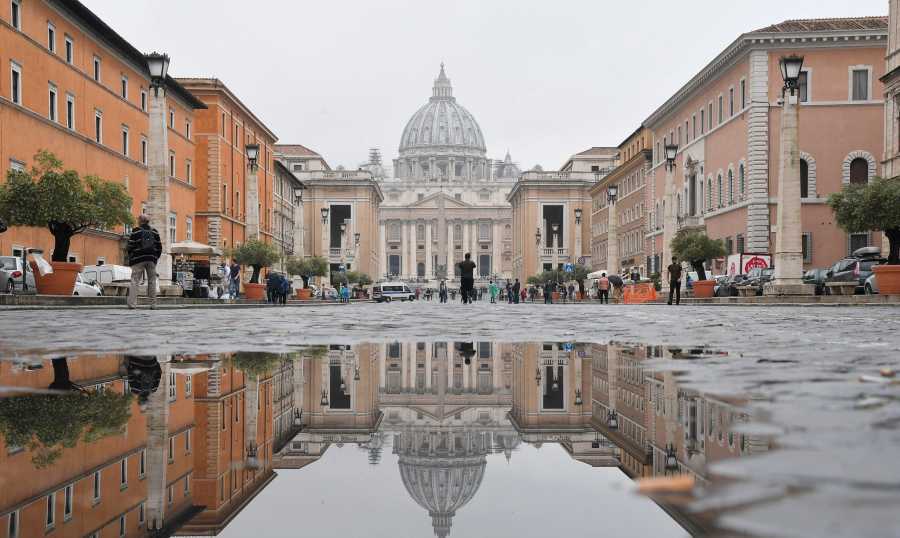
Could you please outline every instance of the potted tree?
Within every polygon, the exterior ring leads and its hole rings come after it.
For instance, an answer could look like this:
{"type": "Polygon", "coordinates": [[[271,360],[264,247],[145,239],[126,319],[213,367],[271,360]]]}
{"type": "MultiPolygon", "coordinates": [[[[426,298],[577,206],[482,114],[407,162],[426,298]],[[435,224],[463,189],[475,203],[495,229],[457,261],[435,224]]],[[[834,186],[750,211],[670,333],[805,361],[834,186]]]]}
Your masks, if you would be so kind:
{"type": "Polygon", "coordinates": [[[252,267],[250,282],[245,284],[246,298],[250,300],[265,300],[265,284],[259,284],[262,269],[271,266],[278,260],[280,255],[275,246],[255,239],[246,242],[230,251],[230,257],[234,258],[239,264],[252,267]]]}
{"type": "Polygon", "coordinates": [[[722,257],[727,254],[722,240],[712,240],[704,232],[699,230],[683,229],[676,234],[671,243],[672,254],[680,260],[689,262],[698,275],[698,281],[693,283],[694,296],[698,298],[711,298],[714,294],[715,280],[707,280],[704,263],[713,259],[722,257]]]}
{"type": "Polygon", "coordinates": [[[585,282],[591,271],[585,266],[577,263],[574,268],[574,272],[570,276],[578,285],[579,290],[578,293],[578,300],[583,301],[585,298],[585,282]]]}
{"type": "Polygon", "coordinates": [[[311,291],[309,288],[309,282],[312,277],[323,277],[327,275],[329,271],[329,265],[328,260],[323,257],[318,256],[308,257],[303,259],[301,264],[298,268],[299,274],[303,280],[303,289],[298,290],[298,298],[303,299],[307,299],[311,298],[311,291]]]}
{"type": "Polygon", "coordinates": [[[356,299],[365,287],[373,283],[372,279],[366,274],[361,272],[351,271],[347,273],[347,278],[349,283],[356,286],[355,295],[356,299]]]}
{"type": "Polygon", "coordinates": [[[875,178],[866,185],[846,185],[842,191],[829,196],[828,202],[835,214],[838,225],[850,233],[865,232],[876,230],[882,231],[889,241],[889,252],[887,264],[874,267],[879,293],[895,295],[900,294],[900,179],[875,178]]]}
{"type": "Polygon", "coordinates": [[[10,171],[4,184],[0,185],[0,218],[10,226],[44,227],[53,235],[54,245],[50,263],[54,272],[44,275],[35,270],[37,292],[44,294],[69,295],[73,293],[76,278],[81,269],[81,264],[67,262],[72,238],[90,228],[101,229],[112,229],[119,226],[133,223],[131,212],[132,199],[127,193],[123,185],[105,181],[95,176],[80,177],[77,171],[63,169],[63,163],[50,152],[42,150],[36,154],[34,167],[29,171],[10,171]]]}

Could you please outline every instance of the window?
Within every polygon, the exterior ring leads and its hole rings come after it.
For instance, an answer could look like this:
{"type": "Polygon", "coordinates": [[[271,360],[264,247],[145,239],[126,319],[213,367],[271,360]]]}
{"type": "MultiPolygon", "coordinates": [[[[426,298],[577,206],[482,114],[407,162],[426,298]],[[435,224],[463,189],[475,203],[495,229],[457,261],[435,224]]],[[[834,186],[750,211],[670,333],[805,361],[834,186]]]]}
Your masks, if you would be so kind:
{"type": "Polygon", "coordinates": [[[717,198],[718,207],[720,208],[724,206],[723,193],[723,179],[721,175],[718,175],[717,178],[718,197],[717,198]]]}
{"type": "Polygon", "coordinates": [[[174,110],[169,110],[169,127],[173,129],[175,128],[175,114],[174,110]]]}
{"type": "Polygon", "coordinates": [[[121,81],[121,92],[120,94],[122,98],[127,100],[128,94],[128,80],[127,76],[123,75],[122,74],[121,81]]]}
{"type": "Polygon", "coordinates": [[[95,142],[102,143],[102,112],[98,110],[95,110],[95,142]]]}
{"type": "Polygon", "coordinates": [[[74,60],[74,43],[71,37],[67,36],[65,38],[65,59],[67,63],[72,64],[74,60]]]}
{"type": "MultiPolygon", "coordinates": [[[[186,216],[185,223],[185,241],[193,241],[192,230],[192,218],[186,216]]],[[[186,393],[189,394],[190,392],[189,387],[186,383],[186,393]]]]}
{"type": "Polygon", "coordinates": [[[142,137],[141,142],[141,163],[145,165],[147,164],[147,154],[148,142],[146,138],[142,137]]]}
{"type": "Polygon", "coordinates": [[[74,484],[70,484],[65,487],[64,492],[64,520],[69,520],[72,516],[73,512],[74,496],[74,484]]]}
{"type": "Polygon", "coordinates": [[[696,139],[697,135],[697,117],[695,113],[692,117],[692,129],[691,127],[692,133],[692,138],[696,139]]]}
{"type": "Polygon", "coordinates": [[[734,195],[734,174],[732,170],[728,170],[728,201],[730,205],[734,204],[735,200],[734,195]]]}
{"type": "Polygon", "coordinates": [[[167,458],[169,463],[173,463],[174,459],[175,439],[174,435],[169,437],[168,442],[168,449],[167,458]]]}
{"type": "Polygon", "coordinates": [[[680,146],[682,143],[682,132],[681,127],[680,125],[677,129],[678,139],[677,137],[678,143],[680,146]]]}
{"type": "Polygon", "coordinates": [[[172,152],[170,152],[169,157],[169,174],[171,177],[175,177],[175,171],[176,173],[175,164],[175,154],[172,152]]]}
{"type": "Polygon", "coordinates": [[[746,94],[746,80],[742,79],[740,82],[740,105],[742,110],[747,107],[746,94]]]}
{"type": "Polygon", "coordinates": [[[735,112],[735,101],[734,96],[735,98],[735,93],[734,88],[730,88],[729,91],[729,117],[733,117],[735,112]]]}
{"type": "Polygon", "coordinates": [[[123,514],[119,517],[119,537],[125,537],[126,535],[126,516],[127,515],[123,514]]]}
{"type": "Polygon", "coordinates": [[[188,184],[192,184],[192,164],[190,160],[186,160],[186,167],[185,169],[186,173],[185,180],[188,184]]]}
{"type": "Polygon", "coordinates": [[[127,126],[123,124],[122,129],[122,151],[123,155],[128,156],[129,154],[129,131],[127,126]]]}
{"type": "Polygon", "coordinates": [[[71,94],[67,94],[66,99],[66,127],[71,130],[75,130],[75,96],[71,94]]]}
{"type": "Polygon", "coordinates": [[[855,184],[864,185],[868,183],[868,161],[860,156],[851,161],[850,166],[850,176],[849,174],[850,184],[855,184]]]}
{"type": "Polygon", "coordinates": [[[724,112],[724,100],[722,95],[718,95],[718,124],[721,124],[723,122],[724,112]]]}
{"type": "Polygon", "coordinates": [[[812,234],[805,231],[802,235],[802,247],[803,263],[812,263],[812,234]]]}
{"type": "Polygon", "coordinates": [[[48,22],[48,44],[47,42],[48,50],[52,53],[56,53],[56,35],[55,26],[51,23],[48,22]]]}
{"type": "Polygon", "coordinates": [[[144,478],[146,471],[146,449],[142,449],[139,454],[139,478],[144,478]]]}
{"type": "MultiPolygon", "coordinates": [[[[169,244],[177,242],[176,236],[177,228],[177,215],[174,213],[170,213],[169,216],[168,222],[169,244]]],[[[171,392],[175,389],[174,384],[170,383],[170,397],[172,396],[171,392]]]]}
{"type": "Polygon", "coordinates": [[[20,0],[12,0],[11,3],[11,19],[10,17],[11,24],[15,29],[21,31],[21,15],[20,0]]]}
{"type": "Polygon", "coordinates": [[[168,504],[172,504],[174,496],[174,491],[173,486],[170,485],[167,489],[167,502],[168,504]]]}
{"type": "Polygon", "coordinates": [[[729,236],[725,238],[725,249],[727,254],[729,255],[734,253],[733,248],[733,242],[732,238],[729,236]]]}
{"type": "Polygon", "coordinates": [[[870,245],[869,240],[869,233],[854,233],[849,235],[849,250],[848,254],[851,254],[857,250],[861,248],[867,247],[870,245]]]}
{"type": "Polygon", "coordinates": [[[120,460],[120,486],[124,489],[127,485],[127,457],[120,460]]]}
{"type": "Polygon", "coordinates": [[[93,501],[96,502],[100,500],[101,496],[101,475],[100,471],[95,471],[93,476],[92,491],[93,495],[92,496],[93,501]]]}
{"type": "Polygon", "coordinates": [[[46,517],[45,519],[46,527],[49,528],[53,527],[55,522],[55,493],[52,493],[46,497],[46,517]]]}
{"type": "Polygon", "coordinates": [[[865,101],[869,99],[869,75],[870,71],[867,67],[860,69],[853,69],[851,77],[851,101],[865,101]]]}
{"type": "Polygon", "coordinates": [[[93,56],[93,77],[95,81],[100,82],[101,80],[101,60],[98,56],[93,56]]]}
{"type": "Polygon", "coordinates": [[[14,511],[9,514],[8,523],[7,530],[8,528],[7,534],[9,538],[18,538],[19,524],[19,511],[14,511]]]}
{"type": "Polygon", "coordinates": [[[809,102],[809,85],[810,79],[808,70],[803,70],[800,74],[798,81],[798,98],[799,102],[804,103],[809,102]]]}
{"type": "Polygon", "coordinates": [[[185,433],[185,452],[190,454],[191,450],[191,430],[187,430],[185,433]]]}
{"type": "Polygon", "coordinates": [[[191,138],[191,122],[186,120],[185,125],[185,137],[189,139],[191,138]]]}
{"type": "Polygon", "coordinates": [[[744,236],[742,234],[738,234],[736,237],[736,253],[742,253],[744,252],[745,244],[744,236]]]}
{"type": "Polygon", "coordinates": [[[800,159],[800,182],[801,198],[807,198],[809,195],[809,169],[807,161],[804,159],[800,159]]]}
{"type": "Polygon", "coordinates": [[[54,122],[58,121],[57,108],[57,89],[55,85],[51,83],[48,89],[48,118],[54,122]]]}
{"type": "Polygon", "coordinates": [[[745,192],[746,187],[745,178],[745,169],[744,164],[739,164],[739,190],[741,198],[743,199],[745,192]]]}
{"type": "Polygon", "coordinates": [[[705,111],[701,109],[700,112],[700,131],[702,135],[705,131],[705,111]]]}
{"type": "Polygon", "coordinates": [[[713,104],[710,102],[708,105],[708,129],[712,130],[713,126],[713,104]]]}
{"type": "Polygon", "coordinates": [[[292,170],[295,172],[302,171],[303,169],[303,164],[293,164],[292,166],[292,170]]]}
{"type": "Polygon", "coordinates": [[[147,112],[147,91],[143,88],[141,88],[140,95],[140,107],[143,112],[147,112]]]}
{"type": "Polygon", "coordinates": [[[21,105],[22,95],[22,69],[20,65],[14,62],[11,62],[11,101],[16,104],[21,105]]]}
{"type": "Polygon", "coordinates": [[[141,502],[138,509],[138,521],[139,525],[143,524],[145,521],[145,503],[141,502]]]}

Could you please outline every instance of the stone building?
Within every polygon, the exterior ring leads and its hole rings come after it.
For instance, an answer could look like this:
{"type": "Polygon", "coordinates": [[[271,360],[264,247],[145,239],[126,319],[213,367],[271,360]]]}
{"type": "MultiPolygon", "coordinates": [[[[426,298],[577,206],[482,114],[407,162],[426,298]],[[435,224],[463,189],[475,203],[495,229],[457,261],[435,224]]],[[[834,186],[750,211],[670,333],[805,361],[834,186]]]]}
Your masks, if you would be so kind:
{"type": "Polygon", "coordinates": [[[275,175],[273,192],[274,200],[274,239],[282,254],[282,259],[291,256],[303,257],[304,252],[303,235],[303,209],[302,202],[305,186],[277,157],[274,163],[275,175]]]}
{"type": "Polygon", "coordinates": [[[398,278],[425,283],[435,287],[440,278],[455,279],[455,265],[469,252],[478,266],[477,274],[483,278],[507,278],[511,273],[511,212],[506,197],[520,171],[508,154],[502,162],[495,162],[487,157],[485,140],[480,127],[472,114],[456,101],[451,84],[442,65],[430,99],[409,120],[401,136],[398,156],[393,162],[394,178],[378,177],[385,199],[379,214],[378,241],[380,266],[371,275],[375,278],[398,278]]]}
{"type": "MultiPolygon", "coordinates": [[[[645,120],[643,125],[653,133],[653,162],[649,181],[654,197],[652,208],[654,227],[647,235],[649,254],[654,257],[663,251],[663,227],[655,228],[664,216],[665,170],[663,147],[670,142],[678,145],[672,205],[678,219],[704,226],[709,237],[723,240],[728,252],[768,253],[774,250],[773,234],[779,155],[780,110],[783,82],[779,69],[779,57],[797,53],[805,57],[799,91],[802,217],[804,267],[826,267],[859,247],[881,244],[881,233],[848,234],[836,226],[832,211],[826,203],[828,195],[848,184],[868,182],[877,172],[876,155],[883,151],[884,118],[881,82],[888,31],[887,17],[855,18],[787,21],[741,35],[645,120]]],[[[723,266],[713,266],[714,274],[725,271],[723,266]]]]}
{"type": "MultiPolygon", "coordinates": [[[[34,155],[41,149],[50,149],[62,161],[65,168],[77,171],[81,176],[92,175],[124,185],[132,199],[132,215],[144,212],[149,201],[148,182],[148,160],[150,76],[145,55],[78,1],[12,1],[0,11],[3,29],[0,33],[0,61],[4,67],[4,82],[0,87],[0,161],[3,171],[0,181],[5,181],[6,171],[32,168],[34,155]]],[[[166,80],[168,191],[169,208],[163,211],[165,221],[156,224],[166,244],[191,239],[195,227],[196,165],[194,154],[195,111],[205,106],[171,77],[166,80]]],[[[119,264],[124,262],[125,227],[110,230],[88,229],[72,238],[67,261],[90,265],[100,263],[119,264]]],[[[24,248],[39,248],[51,253],[54,239],[44,227],[15,227],[0,236],[0,255],[21,255],[24,248]]]]}
{"type": "Polygon", "coordinates": [[[880,79],[884,86],[884,128],[883,176],[892,178],[900,175],[900,0],[890,0],[885,75],[880,79]]]}

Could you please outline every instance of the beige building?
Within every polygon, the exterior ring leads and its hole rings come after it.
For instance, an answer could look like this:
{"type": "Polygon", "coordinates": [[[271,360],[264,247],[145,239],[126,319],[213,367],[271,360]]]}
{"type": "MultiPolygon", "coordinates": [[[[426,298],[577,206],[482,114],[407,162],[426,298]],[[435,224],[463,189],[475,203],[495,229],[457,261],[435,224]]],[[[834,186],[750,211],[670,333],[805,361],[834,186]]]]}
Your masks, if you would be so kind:
{"type": "Polygon", "coordinates": [[[650,263],[647,259],[644,236],[649,228],[649,202],[652,198],[651,192],[652,184],[648,184],[647,179],[652,163],[652,133],[640,126],[618,147],[619,165],[590,188],[591,200],[591,236],[590,243],[592,267],[593,271],[606,271],[610,274],[621,274],[636,268],[641,275],[646,275],[650,263]],[[615,186],[616,196],[614,202],[609,196],[611,186],[615,186]]]}
{"type": "Polygon", "coordinates": [[[900,177],[900,0],[890,0],[890,9],[888,25],[888,36],[886,56],[886,74],[880,79],[884,86],[884,132],[883,177],[900,177]]]}

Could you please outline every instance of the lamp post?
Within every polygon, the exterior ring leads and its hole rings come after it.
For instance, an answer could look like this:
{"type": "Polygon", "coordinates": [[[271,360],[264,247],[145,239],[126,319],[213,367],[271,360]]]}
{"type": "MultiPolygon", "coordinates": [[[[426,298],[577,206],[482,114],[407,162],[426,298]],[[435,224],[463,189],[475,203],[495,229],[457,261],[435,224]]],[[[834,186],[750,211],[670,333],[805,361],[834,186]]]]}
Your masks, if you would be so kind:
{"type": "Polygon", "coordinates": [[[575,222],[575,251],[573,255],[570,259],[571,261],[575,261],[582,256],[582,220],[583,210],[579,207],[574,210],[575,222]]]}
{"type": "Polygon", "coordinates": [[[246,177],[246,195],[245,199],[246,207],[246,213],[245,240],[258,240],[260,232],[259,198],[258,183],[258,169],[259,145],[254,143],[245,145],[245,154],[249,171],[246,177]]]}
{"type": "Polygon", "coordinates": [[[353,262],[356,268],[356,272],[360,270],[359,250],[361,239],[361,232],[355,232],[353,236],[354,238],[354,247],[353,262]]]}
{"type": "Polygon", "coordinates": [[[341,236],[340,245],[340,269],[342,273],[346,274],[346,252],[347,250],[345,242],[347,238],[347,225],[346,221],[342,221],[340,225],[340,232],[341,236]]]}
{"type": "Polygon", "coordinates": [[[804,57],[793,55],[780,58],[781,71],[784,82],[782,99],[783,105],[782,111],[780,141],[780,167],[778,191],[775,256],[774,257],[774,279],[764,287],[765,295],[813,295],[813,285],[807,285],[802,283],[803,263],[802,249],[801,182],[799,147],[799,105],[797,92],[804,57]]]}
{"type": "MultiPolygon", "coordinates": [[[[330,254],[328,238],[328,227],[330,208],[326,205],[320,209],[322,224],[322,256],[329,261],[330,266],[330,254]]],[[[323,301],[325,298],[324,288],[330,286],[330,270],[327,270],[325,276],[322,277],[323,291],[323,301]]]]}
{"type": "Polygon", "coordinates": [[[539,274],[543,271],[542,256],[543,258],[542,237],[541,228],[537,227],[536,234],[535,233],[536,243],[537,274],[539,274]]]}
{"type": "Polygon", "coordinates": [[[617,219],[616,204],[618,192],[618,185],[609,185],[607,188],[608,214],[607,253],[607,267],[608,275],[619,273],[619,259],[617,232],[617,219]]]}
{"type": "MultiPolygon", "coordinates": [[[[676,223],[674,181],[674,174],[676,166],[676,158],[678,150],[678,145],[669,143],[665,145],[664,149],[665,155],[665,167],[666,171],[665,182],[664,207],[663,240],[663,259],[662,264],[665,268],[671,261],[672,256],[671,247],[671,243],[676,231],[676,223]]],[[[669,277],[662,278],[663,288],[663,292],[667,292],[669,287],[669,277]]]]}
{"type": "Polygon", "coordinates": [[[295,204],[294,209],[293,247],[294,255],[301,259],[304,255],[303,220],[302,206],[303,202],[303,192],[302,188],[295,188],[294,191],[295,204]]]}
{"type": "Polygon", "coordinates": [[[559,227],[559,223],[553,223],[551,226],[553,234],[552,237],[552,264],[552,268],[553,272],[558,271],[559,261],[559,246],[558,248],[559,240],[558,233],[559,227]]]}
{"type": "Polygon", "coordinates": [[[160,287],[171,284],[172,274],[172,259],[169,253],[170,245],[168,230],[168,217],[170,210],[168,155],[168,148],[166,118],[167,112],[166,89],[167,72],[170,61],[169,55],[154,52],[145,56],[150,77],[150,86],[153,91],[149,95],[149,135],[147,143],[148,193],[147,213],[151,226],[161,232],[162,255],[158,260],[156,268],[160,287]]]}

